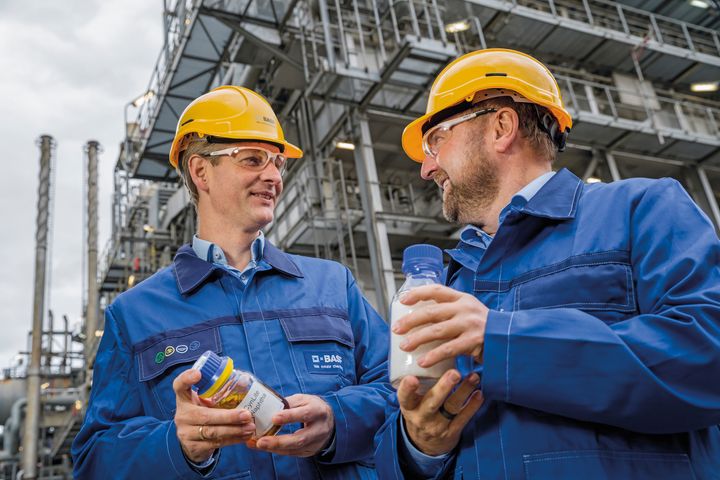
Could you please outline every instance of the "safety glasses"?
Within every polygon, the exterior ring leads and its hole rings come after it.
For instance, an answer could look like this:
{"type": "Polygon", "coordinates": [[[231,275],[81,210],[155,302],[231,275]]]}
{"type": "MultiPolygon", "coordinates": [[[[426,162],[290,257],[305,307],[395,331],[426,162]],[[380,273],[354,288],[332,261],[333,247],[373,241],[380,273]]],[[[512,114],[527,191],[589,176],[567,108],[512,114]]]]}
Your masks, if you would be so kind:
{"type": "Polygon", "coordinates": [[[485,114],[496,112],[496,108],[488,108],[466,114],[456,118],[442,122],[431,128],[423,135],[422,142],[423,153],[427,156],[435,158],[438,154],[440,147],[451,138],[452,128],[457,125],[485,114]]]}
{"type": "Polygon", "coordinates": [[[227,156],[231,157],[234,164],[239,166],[248,170],[259,172],[264,170],[271,160],[282,177],[286,169],[287,165],[287,158],[281,153],[275,153],[262,148],[249,146],[247,147],[231,147],[206,154],[204,155],[212,157],[227,156]]]}

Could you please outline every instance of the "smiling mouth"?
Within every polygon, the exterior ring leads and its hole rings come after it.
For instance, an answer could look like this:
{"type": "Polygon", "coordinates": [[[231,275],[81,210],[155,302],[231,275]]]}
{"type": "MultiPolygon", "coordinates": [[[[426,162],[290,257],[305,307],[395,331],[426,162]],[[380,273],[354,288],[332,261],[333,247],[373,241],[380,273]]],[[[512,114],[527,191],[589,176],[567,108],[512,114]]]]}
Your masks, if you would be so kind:
{"type": "Polygon", "coordinates": [[[276,196],[272,193],[268,192],[261,192],[259,193],[252,193],[253,196],[256,196],[270,201],[274,201],[276,196]]]}

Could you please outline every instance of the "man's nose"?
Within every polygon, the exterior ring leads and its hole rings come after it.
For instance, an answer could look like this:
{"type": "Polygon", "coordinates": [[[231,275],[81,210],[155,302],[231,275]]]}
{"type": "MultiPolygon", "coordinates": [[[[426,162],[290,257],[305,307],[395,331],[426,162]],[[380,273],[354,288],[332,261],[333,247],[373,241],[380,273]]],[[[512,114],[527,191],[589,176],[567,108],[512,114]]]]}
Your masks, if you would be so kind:
{"type": "Polygon", "coordinates": [[[435,173],[439,168],[436,160],[434,156],[427,155],[424,160],[421,167],[421,177],[426,180],[432,180],[435,173]]]}
{"type": "Polygon", "coordinates": [[[269,161],[268,163],[261,173],[261,179],[268,182],[277,183],[275,184],[282,182],[282,176],[279,170],[273,161],[269,161]]]}

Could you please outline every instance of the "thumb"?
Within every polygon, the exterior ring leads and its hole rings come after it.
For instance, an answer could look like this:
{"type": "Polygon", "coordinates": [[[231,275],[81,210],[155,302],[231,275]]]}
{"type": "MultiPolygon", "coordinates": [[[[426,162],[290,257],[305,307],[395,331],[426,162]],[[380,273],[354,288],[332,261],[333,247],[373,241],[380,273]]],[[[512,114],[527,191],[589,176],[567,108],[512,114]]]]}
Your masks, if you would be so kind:
{"type": "Polygon", "coordinates": [[[173,382],[173,389],[177,398],[189,401],[192,401],[191,387],[201,379],[201,375],[199,371],[195,369],[188,369],[177,376],[173,382]]]}

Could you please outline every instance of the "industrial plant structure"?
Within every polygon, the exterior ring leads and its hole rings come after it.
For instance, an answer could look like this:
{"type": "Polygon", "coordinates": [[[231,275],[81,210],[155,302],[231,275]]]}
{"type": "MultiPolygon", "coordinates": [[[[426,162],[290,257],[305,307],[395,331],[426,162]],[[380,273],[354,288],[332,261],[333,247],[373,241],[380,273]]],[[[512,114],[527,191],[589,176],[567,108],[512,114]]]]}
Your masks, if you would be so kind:
{"type": "MultiPolygon", "coordinates": [[[[36,476],[57,479],[70,473],[68,446],[81,421],[97,343],[102,333],[102,309],[119,294],[170,263],[178,246],[189,242],[195,232],[195,214],[189,198],[167,158],[179,116],[190,101],[219,84],[243,85],[261,92],[274,107],[290,141],[304,148],[305,157],[290,164],[274,221],[265,233],[270,240],[285,251],[337,260],[349,266],[369,300],[383,313],[399,281],[403,248],[421,242],[448,248],[456,243],[461,228],[442,219],[442,201],[436,184],[420,179],[418,164],[407,159],[400,146],[401,131],[408,122],[424,113],[429,87],[443,67],[459,55],[479,48],[502,47],[526,51],[544,62],[555,73],[574,124],[566,151],[559,155],[555,168],[566,167],[588,182],[608,182],[629,177],[675,177],[720,228],[720,94],[716,93],[720,76],[720,10],[715,0],[449,0],[165,0],[166,38],[146,91],[125,107],[126,134],[115,169],[112,234],[99,257],[92,228],[94,200],[88,194],[88,290],[84,338],[86,365],[69,374],[56,396],[79,401],[62,411],[62,421],[51,423],[52,397],[43,390],[37,451],[42,464],[36,476]]],[[[28,437],[20,438],[24,391],[0,411],[6,421],[0,471],[10,479],[23,467],[17,449],[28,437]]],[[[5,382],[25,381],[7,373],[5,382]]],[[[50,373],[40,368],[43,383],[50,373]]]]}

